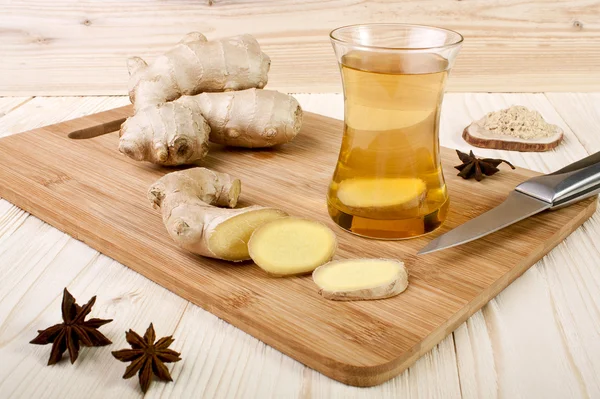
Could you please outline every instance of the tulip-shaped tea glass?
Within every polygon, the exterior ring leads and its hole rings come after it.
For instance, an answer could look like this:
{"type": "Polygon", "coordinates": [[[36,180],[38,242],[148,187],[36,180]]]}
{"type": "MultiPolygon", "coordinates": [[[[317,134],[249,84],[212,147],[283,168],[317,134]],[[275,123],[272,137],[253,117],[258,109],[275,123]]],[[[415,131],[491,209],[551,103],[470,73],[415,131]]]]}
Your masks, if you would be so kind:
{"type": "Polygon", "coordinates": [[[344,91],[345,112],[343,137],[338,161],[328,192],[328,209],[331,217],[341,227],[356,234],[373,238],[390,239],[411,238],[431,232],[440,226],[446,217],[449,201],[440,162],[438,133],[441,105],[448,73],[459,50],[463,39],[459,33],[441,28],[400,24],[368,24],[342,27],[331,32],[330,36],[340,67],[344,91]]]}

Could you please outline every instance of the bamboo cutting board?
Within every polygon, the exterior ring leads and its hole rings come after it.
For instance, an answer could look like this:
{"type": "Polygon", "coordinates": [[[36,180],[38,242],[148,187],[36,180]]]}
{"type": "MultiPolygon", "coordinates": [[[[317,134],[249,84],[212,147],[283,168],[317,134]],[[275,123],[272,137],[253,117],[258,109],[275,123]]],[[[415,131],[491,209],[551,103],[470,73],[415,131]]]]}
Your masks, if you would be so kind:
{"type": "MultiPolygon", "coordinates": [[[[0,196],[272,346],[286,354],[334,379],[353,385],[368,386],[379,384],[399,374],[491,299],[587,219],[595,211],[596,199],[590,199],[557,211],[540,214],[469,244],[421,257],[415,253],[436,235],[405,241],[374,241],[354,236],[336,228],[327,215],[325,192],[334,167],[341,138],[342,122],[308,113],[302,131],[295,141],[276,150],[259,151],[213,147],[203,165],[242,178],[241,206],[256,204],[278,207],[294,215],[320,220],[333,228],[339,239],[338,259],[356,257],[382,257],[404,259],[410,272],[410,286],[404,294],[386,300],[358,302],[331,302],[320,297],[310,277],[271,278],[250,262],[234,265],[185,253],[173,244],[165,230],[158,212],[150,207],[146,198],[147,187],[170,169],[132,161],[118,153],[116,132],[84,140],[71,140],[68,135],[93,136],[116,130],[122,119],[131,113],[129,106],[0,139],[0,196]]],[[[523,169],[506,170],[480,183],[459,179],[451,165],[459,163],[453,151],[442,148],[443,164],[451,198],[448,220],[440,232],[444,232],[499,204],[516,185],[537,173],[523,169]]]]}

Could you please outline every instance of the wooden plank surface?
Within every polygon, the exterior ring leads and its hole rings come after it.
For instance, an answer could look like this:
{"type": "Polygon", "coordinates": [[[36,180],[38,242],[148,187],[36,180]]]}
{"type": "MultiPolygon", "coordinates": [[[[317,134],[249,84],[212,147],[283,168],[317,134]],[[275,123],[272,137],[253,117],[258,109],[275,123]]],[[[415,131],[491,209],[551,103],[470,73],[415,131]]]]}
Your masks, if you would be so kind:
{"type": "Polygon", "coordinates": [[[547,93],[548,98],[563,119],[575,130],[581,133],[580,138],[582,144],[589,153],[600,151],[600,140],[597,139],[600,135],[600,93],[547,93]]]}
{"type": "MultiPolygon", "coordinates": [[[[0,199],[0,272],[4,279],[0,289],[0,397],[100,398],[111,397],[133,398],[142,397],[134,380],[119,380],[124,368],[110,356],[109,350],[82,350],[80,360],[73,367],[67,362],[51,367],[44,366],[48,348],[27,345],[37,327],[54,323],[60,319],[60,289],[67,284],[78,299],[99,295],[93,316],[117,318],[104,328],[117,349],[125,345],[123,332],[130,327],[142,331],[151,320],[160,334],[175,334],[174,348],[184,352],[184,361],[171,366],[175,384],[154,383],[146,397],[158,397],[323,398],[363,398],[372,397],[401,398],[599,397],[598,383],[600,356],[600,315],[595,311],[600,305],[600,251],[597,239],[600,235],[600,219],[597,214],[486,306],[400,376],[380,386],[364,389],[343,385],[305,367],[223,321],[115,262],[0,199]],[[574,382],[585,395],[569,394],[574,382]],[[551,317],[539,317],[540,309],[548,309],[551,317]]],[[[461,132],[460,121],[482,111],[481,106],[493,108],[508,103],[541,106],[556,118],[559,113],[546,107],[540,97],[526,94],[451,94],[446,97],[441,128],[442,140],[449,145],[461,132]]],[[[578,142],[592,141],[599,133],[589,128],[579,129],[574,124],[567,152],[563,146],[534,160],[504,151],[502,156],[521,166],[547,172],[573,161],[586,150],[578,142]]],[[[22,105],[20,117],[7,120],[18,108],[0,118],[2,133],[18,133],[23,120],[33,117],[42,120],[38,126],[56,122],[56,98],[37,98],[22,105]]],[[[338,118],[342,116],[341,95],[295,95],[306,110],[338,118]]],[[[100,111],[107,98],[81,98],[72,105],[88,113],[100,111]]],[[[586,95],[563,99],[577,108],[589,107],[586,95]]],[[[0,110],[11,100],[0,97],[0,110]]],[[[583,128],[594,123],[584,119],[578,125],[583,128]]]]}
{"type": "Polygon", "coordinates": [[[188,31],[198,30],[213,38],[242,33],[254,34],[273,60],[269,87],[292,92],[340,92],[341,88],[335,59],[328,38],[329,31],[341,25],[375,22],[397,22],[436,25],[457,30],[465,35],[465,43],[448,88],[455,91],[600,91],[600,7],[597,1],[581,0],[562,1],[532,0],[473,0],[467,1],[445,0],[363,1],[345,0],[308,1],[298,0],[264,1],[246,0],[215,0],[210,7],[207,1],[117,0],[83,2],[76,0],[0,0],[0,95],[74,95],[125,94],[127,85],[126,58],[137,54],[150,60],[171,47],[188,31]]]}
{"type": "MultiPolygon", "coordinates": [[[[197,257],[180,250],[165,233],[161,219],[146,203],[147,187],[169,170],[130,160],[115,151],[118,135],[114,133],[87,140],[70,140],[67,135],[76,130],[93,127],[122,118],[132,112],[129,106],[4,138],[0,142],[0,155],[5,162],[0,166],[1,196],[65,232],[316,370],[344,383],[360,386],[376,385],[396,376],[445,337],[587,219],[595,210],[596,200],[587,200],[559,211],[538,215],[472,243],[423,257],[417,257],[415,253],[431,239],[426,237],[402,242],[369,240],[340,232],[336,258],[369,257],[400,258],[408,264],[411,284],[403,295],[384,301],[342,303],[325,300],[318,295],[310,277],[275,279],[250,264],[234,267],[226,262],[197,257]]],[[[323,196],[335,165],[342,127],[341,121],[306,113],[300,137],[277,151],[241,151],[215,146],[201,165],[230,173],[244,181],[243,203],[278,207],[293,215],[315,219],[334,226],[327,214],[323,196]]],[[[522,169],[476,183],[457,177],[452,166],[456,161],[455,151],[444,148],[441,153],[452,204],[442,233],[499,204],[514,187],[536,173],[522,169]]]]}

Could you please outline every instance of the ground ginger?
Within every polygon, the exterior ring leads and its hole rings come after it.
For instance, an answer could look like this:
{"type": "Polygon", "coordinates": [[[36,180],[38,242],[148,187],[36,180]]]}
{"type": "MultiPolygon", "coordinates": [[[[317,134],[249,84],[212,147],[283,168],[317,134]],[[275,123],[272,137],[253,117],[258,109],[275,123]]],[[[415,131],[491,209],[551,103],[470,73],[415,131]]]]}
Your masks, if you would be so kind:
{"type": "Polygon", "coordinates": [[[508,108],[488,113],[481,121],[481,127],[491,132],[502,135],[512,136],[524,139],[532,139],[546,137],[550,136],[556,133],[556,126],[546,122],[538,111],[530,110],[523,106],[512,106],[508,108]]]}

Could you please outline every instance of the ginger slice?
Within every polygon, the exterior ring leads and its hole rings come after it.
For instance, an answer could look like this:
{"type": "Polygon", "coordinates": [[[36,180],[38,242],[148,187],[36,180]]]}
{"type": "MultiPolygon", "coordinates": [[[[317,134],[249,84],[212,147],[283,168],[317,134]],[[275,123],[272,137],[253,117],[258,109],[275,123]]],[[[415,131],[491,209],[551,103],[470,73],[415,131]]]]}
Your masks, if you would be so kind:
{"type": "Polygon", "coordinates": [[[417,207],[424,200],[426,193],[426,185],[423,180],[416,178],[354,178],[341,181],[339,185],[337,195],[340,202],[346,206],[352,208],[362,208],[417,207]]]}
{"type": "Polygon", "coordinates": [[[316,269],[312,276],[314,281],[319,288],[319,293],[326,299],[343,301],[358,300],[367,300],[387,298],[397,295],[404,291],[408,285],[408,272],[402,261],[383,259],[350,259],[328,263],[316,269]]]}
{"type": "Polygon", "coordinates": [[[252,206],[250,207],[232,210],[228,210],[229,214],[213,228],[212,232],[208,238],[206,246],[216,258],[233,261],[240,261],[250,259],[248,248],[248,243],[252,235],[257,228],[268,222],[287,216],[287,214],[280,210],[258,206],[252,206]]]}
{"type": "Polygon", "coordinates": [[[264,224],[253,233],[248,245],[250,256],[257,265],[268,273],[275,276],[284,276],[308,273],[327,262],[333,257],[337,246],[337,240],[335,234],[324,224],[314,221],[292,217],[287,217],[264,224]]]}

